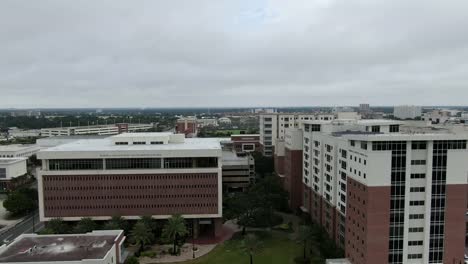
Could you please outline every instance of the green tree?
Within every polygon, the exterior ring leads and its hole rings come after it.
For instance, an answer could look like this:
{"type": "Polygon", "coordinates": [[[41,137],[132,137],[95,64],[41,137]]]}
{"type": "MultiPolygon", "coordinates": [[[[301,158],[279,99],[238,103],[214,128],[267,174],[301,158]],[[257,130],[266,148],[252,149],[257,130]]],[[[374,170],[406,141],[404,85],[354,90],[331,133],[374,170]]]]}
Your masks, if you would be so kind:
{"type": "Polygon", "coordinates": [[[32,212],[37,209],[37,193],[32,190],[28,189],[19,189],[9,193],[6,200],[3,203],[4,208],[8,211],[14,215],[23,215],[27,213],[32,212]],[[36,196],[33,195],[36,194],[36,196]]]}
{"type": "Polygon", "coordinates": [[[139,249],[138,253],[139,253],[144,250],[145,245],[149,244],[154,240],[154,236],[150,229],[147,227],[143,221],[139,220],[134,226],[130,233],[131,241],[137,245],[139,249]]]}
{"type": "Polygon", "coordinates": [[[164,238],[169,240],[173,242],[173,249],[172,253],[176,255],[177,249],[177,243],[178,239],[188,234],[188,231],[183,217],[179,215],[174,215],[170,218],[169,218],[163,230],[162,235],[164,238]]]}
{"type": "Polygon", "coordinates": [[[82,218],[74,228],[76,233],[87,233],[97,229],[98,226],[97,226],[96,222],[91,219],[92,218],[84,217],[86,218],[82,218]]]}
{"type": "Polygon", "coordinates": [[[139,262],[138,258],[137,258],[133,256],[129,257],[128,257],[126,261],[123,263],[128,264],[139,264],[139,262]]]}
{"type": "Polygon", "coordinates": [[[64,219],[59,218],[55,218],[46,223],[46,228],[53,232],[53,234],[65,234],[70,233],[71,229],[69,225],[62,220],[64,219]]]}
{"type": "Polygon", "coordinates": [[[109,221],[105,223],[103,229],[106,230],[125,230],[123,231],[127,234],[130,228],[128,221],[127,221],[121,216],[112,216],[112,217],[109,221]]]}
{"type": "Polygon", "coordinates": [[[251,264],[253,264],[253,255],[257,253],[261,250],[262,247],[262,243],[255,234],[247,234],[242,242],[242,247],[245,252],[249,255],[250,263],[251,264]]]}

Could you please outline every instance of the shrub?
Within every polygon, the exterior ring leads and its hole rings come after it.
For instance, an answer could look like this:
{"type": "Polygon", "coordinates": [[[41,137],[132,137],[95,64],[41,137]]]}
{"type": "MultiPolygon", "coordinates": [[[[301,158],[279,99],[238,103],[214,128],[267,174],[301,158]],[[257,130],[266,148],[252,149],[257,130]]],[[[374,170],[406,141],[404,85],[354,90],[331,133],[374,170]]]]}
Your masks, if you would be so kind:
{"type": "Polygon", "coordinates": [[[139,264],[139,262],[138,258],[137,258],[133,256],[128,258],[127,259],[124,263],[127,264],[139,264]]]}
{"type": "Polygon", "coordinates": [[[309,264],[311,263],[309,258],[303,258],[303,256],[298,256],[300,257],[296,257],[294,260],[295,263],[298,264],[309,264]]]}
{"type": "Polygon", "coordinates": [[[156,258],[157,254],[156,252],[152,251],[145,251],[141,253],[140,256],[143,257],[156,258]]]}

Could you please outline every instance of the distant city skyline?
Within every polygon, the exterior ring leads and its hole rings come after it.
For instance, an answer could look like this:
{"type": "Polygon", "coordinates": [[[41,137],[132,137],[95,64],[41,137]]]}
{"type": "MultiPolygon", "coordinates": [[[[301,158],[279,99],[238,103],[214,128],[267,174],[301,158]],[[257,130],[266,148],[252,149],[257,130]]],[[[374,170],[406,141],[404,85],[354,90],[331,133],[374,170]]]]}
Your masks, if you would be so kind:
{"type": "Polygon", "coordinates": [[[321,106],[358,105],[365,102],[373,106],[412,104],[423,105],[464,105],[468,96],[468,33],[467,1],[405,0],[385,1],[335,0],[297,1],[264,0],[242,1],[134,1],[54,1],[50,0],[23,2],[12,0],[0,2],[0,107],[5,108],[74,108],[143,107],[259,107],[272,105],[278,107],[302,105],[321,106]]]}

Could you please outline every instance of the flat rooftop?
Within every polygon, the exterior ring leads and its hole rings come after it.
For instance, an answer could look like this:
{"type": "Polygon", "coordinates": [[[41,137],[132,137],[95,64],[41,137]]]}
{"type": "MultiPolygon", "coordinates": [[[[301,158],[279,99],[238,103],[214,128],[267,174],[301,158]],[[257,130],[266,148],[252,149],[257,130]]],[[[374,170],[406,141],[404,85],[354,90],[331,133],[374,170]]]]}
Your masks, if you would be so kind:
{"type": "MultiPolygon", "coordinates": [[[[112,128],[117,127],[118,123],[115,124],[108,124],[98,125],[82,126],[78,126],[62,127],[44,128],[40,129],[43,130],[60,130],[79,129],[84,129],[103,128],[112,128]]],[[[127,123],[122,123],[122,124],[130,126],[148,125],[152,125],[150,124],[127,123]]]]}
{"type": "Polygon", "coordinates": [[[32,148],[34,148],[38,147],[38,146],[34,144],[26,145],[16,144],[12,144],[14,145],[1,145],[0,148],[0,152],[7,151],[17,151],[26,150],[32,148]]]}
{"type": "Polygon", "coordinates": [[[221,148],[220,142],[225,139],[219,138],[185,138],[184,142],[178,143],[173,143],[154,145],[115,145],[112,140],[112,137],[109,137],[101,139],[85,139],[76,141],[42,150],[41,153],[54,152],[97,151],[140,151],[163,150],[186,150],[209,149],[215,150],[221,148]]]}
{"type": "Polygon", "coordinates": [[[25,161],[28,159],[24,158],[0,158],[0,165],[11,164],[19,162],[25,161]]]}
{"type": "Polygon", "coordinates": [[[0,256],[0,262],[51,262],[80,261],[86,259],[101,259],[105,257],[114,244],[118,234],[112,235],[110,233],[106,235],[89,233],[80,235],[27,235],[20,237],[1,251],[0,256]]]}

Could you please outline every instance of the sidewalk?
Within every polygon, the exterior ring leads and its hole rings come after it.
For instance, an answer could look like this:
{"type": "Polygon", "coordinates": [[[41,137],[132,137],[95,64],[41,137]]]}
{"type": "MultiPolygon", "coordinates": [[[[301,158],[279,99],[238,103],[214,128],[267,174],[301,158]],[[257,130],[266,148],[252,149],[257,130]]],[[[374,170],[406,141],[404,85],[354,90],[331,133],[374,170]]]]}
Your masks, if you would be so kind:
{"type": "MultiPolygon", "coordinates": [[[[142,257],[140,259],[140,264],[165,263],[170,263],[187,261],[193,259],[192,242],[190,239],[188,243],[184,244],[181,249],[181,254],[178,256],[173,256],[168,253],[170,248],[172,248],[172,245],[155,245],[150,249],[158,254],[156,258],[142,257]]],[[[232,238],[233,234],[239,230],[236,224],[229,223],[225,223],[222,228],[220,236],[215,238],[203,238],[195,239],[195,246],[197,250],[195,253],[195,258],[198,258],[209,253],[219,244],[223,242],[232,238]]]]}

